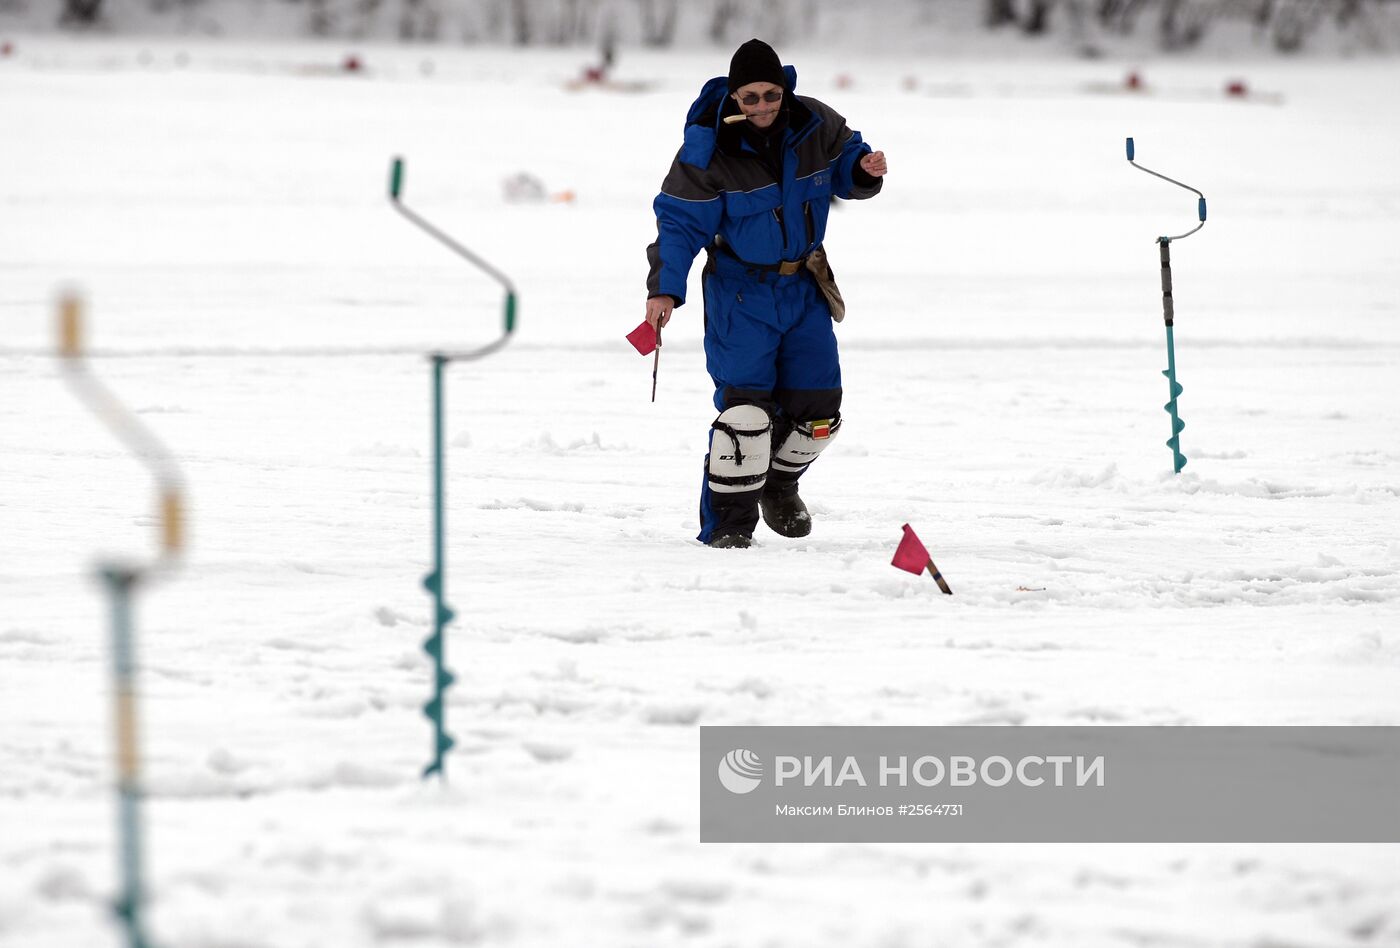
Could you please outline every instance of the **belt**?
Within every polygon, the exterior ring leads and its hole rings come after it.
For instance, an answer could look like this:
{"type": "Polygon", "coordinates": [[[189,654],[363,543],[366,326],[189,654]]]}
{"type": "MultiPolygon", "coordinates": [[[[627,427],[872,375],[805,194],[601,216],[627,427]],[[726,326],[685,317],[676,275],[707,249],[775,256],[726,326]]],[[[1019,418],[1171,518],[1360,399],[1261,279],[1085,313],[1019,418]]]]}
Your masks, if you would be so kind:
{"type": "Polygon", "coordinates": [[[749,269],[767,273],[776,273],[783,276],[789,276],[797,273],[805,267],[807,260],[806,256],[793,261],[782,261],[772,264],[761,264],[745,261],[732,251],[728,244],[721,241],[716,241],[715,247],[724,253],[727,257],[749,269]]]}

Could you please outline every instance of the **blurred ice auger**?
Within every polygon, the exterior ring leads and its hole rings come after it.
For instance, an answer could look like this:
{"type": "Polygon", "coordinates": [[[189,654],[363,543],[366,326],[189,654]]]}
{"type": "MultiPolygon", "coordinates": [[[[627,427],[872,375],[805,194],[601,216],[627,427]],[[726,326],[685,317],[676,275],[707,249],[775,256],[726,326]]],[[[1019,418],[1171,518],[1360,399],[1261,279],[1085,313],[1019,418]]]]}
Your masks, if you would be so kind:
{"type": "Polygon", "coordinates": [[[1195,193],[1198,197],[1198,212],[1199,222],[1196,227],[1182,234],[1174,236],[1161,236],[1156,239],[1160,249],[1161,277],[1164,318],[1166,330],[1168,366],[1163,374],[1168,379],[1170,397],[1164,408],[1170,414],[1172,421],[1172,434],[1166,443],[1173,451],[1174,473],[1179,473],[1188,461],[1180,451],[1179,436],[1185,425],[1178,415],[1177,398],[1185,389],[1176,381],[1173,334],[1174,314],[1170,260],[1170,243],[1194,234],[1203,227],[1207,216],[1206,199],[1200,191],[1183,183],[1137,164],[1134,160],[1135,151],[1133,138],[1127,137],[1126,142],[1127,159],[1136,168],[1161,179],[1195,193]]]}
{"type": "Polygon", "coordinates": [[[136,688],[134,635],[131,618],[131,598],[134,588],[144,580],[172,569],[184,546],[184,531],[181,477],[170,452],[91,372],[82,355],[82,300],[70,292],[60,299],[58,313],[59,353],[66,380],[77,395],[151,471],[159,488],[160,540],[158,557],[148,563],[99,563],[98,572],[110,595],[115,689],[114,706],[121,877],[121,891],[113,906],[124,927],[128,948],[150,948],[142,920],[142,878],[140,805],[141,791],[136,712],[136,688]]]}
{"type": "Polygon", "coordinates": [[[445,664],[445,627],[456,616],[445,600],[445,552],[443,418],[444,367],[450,362],[476,360],[496,352],[508,342],[516,327],[516,290],[508,277],[401,203],[400,198],[403,182],[404,160],[396,157],[392,160],[389,195],[393,207],[422,230],[501,284],[505,291],[503,332],[497,339],[478,349],[428,353],[433,367],[432,409],[433,413],[434,561],[432,572],[425,577],[423,585],[434,598],[434,633],[424,642],[424,649],[434,661],[434,694],[424,706],[424,713],[434,725],[433,758],[423,772],[424,779],[434,774],[445,780],[444,757],[456,743],[445,729],[445,691],[456,680],[445,664]]]}

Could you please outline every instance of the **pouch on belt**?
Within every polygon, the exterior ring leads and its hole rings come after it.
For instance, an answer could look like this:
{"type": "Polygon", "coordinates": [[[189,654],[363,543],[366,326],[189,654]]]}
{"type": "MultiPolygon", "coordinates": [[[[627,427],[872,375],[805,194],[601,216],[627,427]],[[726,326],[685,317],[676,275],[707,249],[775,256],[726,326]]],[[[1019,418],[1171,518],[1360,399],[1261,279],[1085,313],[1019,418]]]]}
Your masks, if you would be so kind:
{"type": "Polygon", "coordinates": [[[818,248],[809,254],[806,260],[806,266],[813,276],[823,296],[828,303],[833,320],[839,323],[845,318],[845,304],[829,264],[824,248],[818,248]]]}

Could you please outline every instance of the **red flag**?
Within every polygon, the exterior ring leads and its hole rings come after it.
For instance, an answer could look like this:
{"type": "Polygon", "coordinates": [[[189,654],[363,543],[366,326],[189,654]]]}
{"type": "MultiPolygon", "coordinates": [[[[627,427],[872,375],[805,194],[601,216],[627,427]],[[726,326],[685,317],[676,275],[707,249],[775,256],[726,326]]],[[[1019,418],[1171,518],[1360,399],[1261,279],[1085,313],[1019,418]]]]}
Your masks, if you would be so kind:
{"type": "Polygon", "coordinates": [[[896,567],[917,575],[922,573],[930,563],[931,557],[911,527],[907,524],[902,526],[904,534],[892,561],[892,565],[896,567]]]}
{"type": "Polygon", "coordinates": [[[927,569],[943,593],[951,595],[952,591],[933,561],[930,555],[910,526],[906,523],[903,527],[904,535],[894,555],[891,565],[917,575],[927,569]]]}
{"type": "Polygon", "coordinates": [[[650,323],[644,321],[625,337],[641,355],[645,356],[652,353],[657,347],[657,333],[650,323]]]}

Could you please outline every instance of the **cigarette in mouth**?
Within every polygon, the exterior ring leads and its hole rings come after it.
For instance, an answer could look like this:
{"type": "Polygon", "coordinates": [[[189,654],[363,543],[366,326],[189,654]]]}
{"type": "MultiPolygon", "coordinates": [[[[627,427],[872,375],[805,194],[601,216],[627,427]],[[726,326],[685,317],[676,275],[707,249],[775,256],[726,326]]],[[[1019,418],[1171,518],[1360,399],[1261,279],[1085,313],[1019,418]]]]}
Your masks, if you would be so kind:
{"type": "Polygon", "coordinates": [[[722,121],[726,124],[734,124],[738,122],[744,121],[749,117],[744,114],[735,114],[733,115],[725,116],[722,121]]]}

